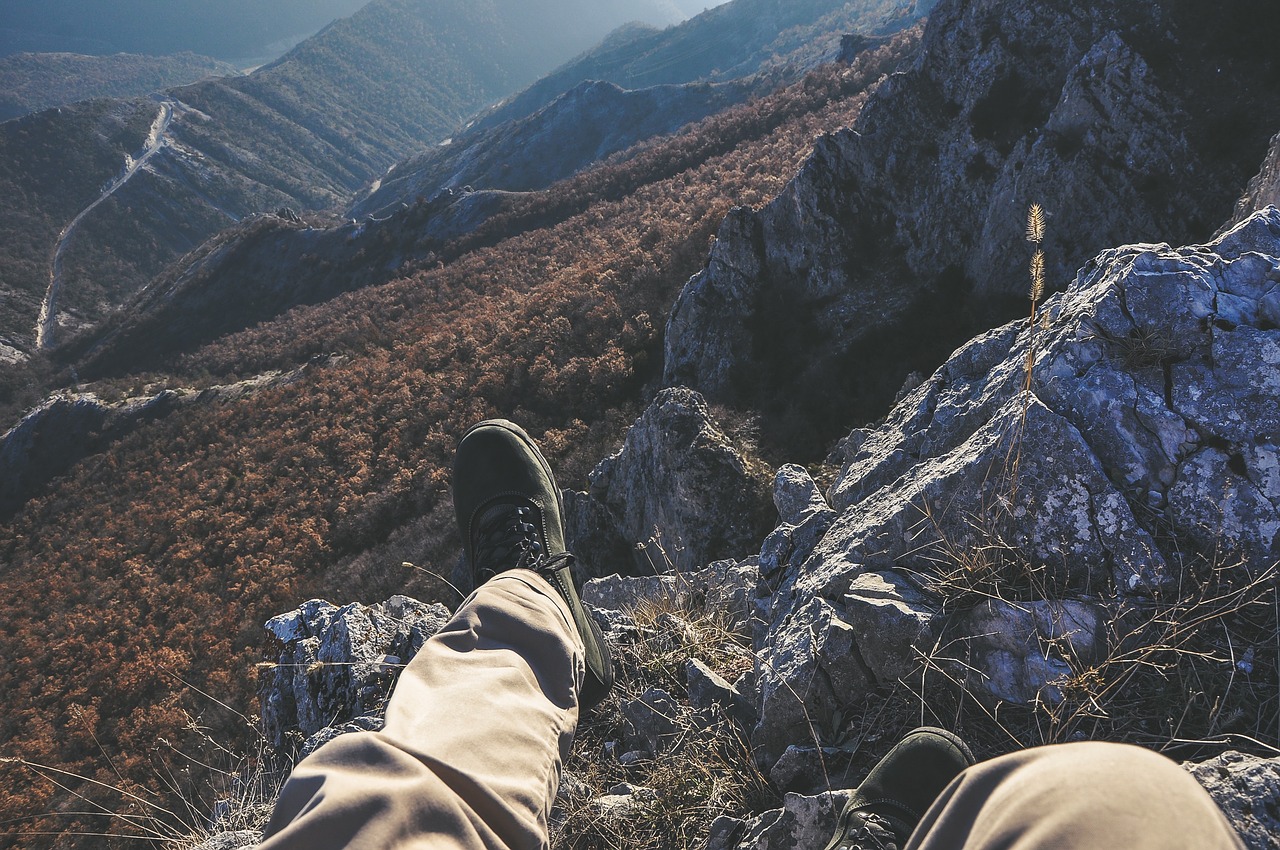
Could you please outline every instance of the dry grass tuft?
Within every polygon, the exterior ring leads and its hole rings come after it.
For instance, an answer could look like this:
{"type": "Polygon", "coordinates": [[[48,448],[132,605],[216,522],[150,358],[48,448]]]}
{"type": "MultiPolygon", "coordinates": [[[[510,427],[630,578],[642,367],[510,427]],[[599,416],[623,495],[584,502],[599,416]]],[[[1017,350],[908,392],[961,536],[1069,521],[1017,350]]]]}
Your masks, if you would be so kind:
{"type": "Polygon", "coordinates": [[[553,823],[553,848],[634,850],[702,847],[712,821],[720,815],[745,816],[776,805],[776,797],[754,764],[745,734],[722,710],[696,712],[688,705],[685,667],[690,658],[696,658],[731,683],[753,665],[749,638],[730,624],[725,615],[681,594],[679,599],[640,602],[630,612],[635,631],[612,645],[617,675],[616,686],[603,704],[580,724],[574,749],[567,763],[553,823]],[[667,692],[678,706],[668,718],[674,730],[663,738],[658,754],[624,754],[631,731],[622,707],[655,688],[667,692]],[[609,810],[597,801],[623,784],[638,789],[627,806],[609,810]]]}

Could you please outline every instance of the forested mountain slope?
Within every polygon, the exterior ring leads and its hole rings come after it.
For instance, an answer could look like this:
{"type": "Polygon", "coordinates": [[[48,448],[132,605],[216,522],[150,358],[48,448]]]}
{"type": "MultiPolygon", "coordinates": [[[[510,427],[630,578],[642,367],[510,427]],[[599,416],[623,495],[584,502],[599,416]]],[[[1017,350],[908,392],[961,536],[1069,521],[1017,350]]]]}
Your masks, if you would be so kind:
{"type": "Polygon", "coordinates": [[[234,66],[221,61],[187,52],[168,56],[128,54],[93,56],[70,53],[22,53],[0,59],[0,122],[49,108],[94,98],[126,98],[139,96],[170,87],[193,83],[209,77],[235,75],[240,72],[234,66]]]}
{"type": "MultiPolygon", "coordinates": [[[[59,242],[70,197],[94,199],[98,189],[121,173],[123,157],[62,194],[50,194],[38,180],[44,170],[67,170],[60,156],[88,142],[74,135],[48,139],[38,134],[43,124],[0,125],[0,142],[21,158],[27,148],[38,148],[43,160],[15,168],[0,190],[25,202],[0,208],[0,232],[14,256],[2,289],[10,313],[0,331],[9,346],[29,352],[35,345],[35,326],[49,290],[51,257],[60,243],[60,265],[46,347],[74,330],[96,322],[175,258],[250,213],[286,206],[315,210],[342,204],[362,185],[396,161],[447,136],[472,112],[527,83],[600,37],[628,5],[552,1],[375,0],[349,18],[338,21],[273,64],[248,75],[169,90],[152,114],[170,110],[153,157],[59,242]]],[[[140,158],[146,146],[146,129],[123,151],[140,158]]]]}
{"type": "MultiPolygon", "coordinates": [[[[678,152],[700,140],[676,137],[652,162],[686,162],[678,172],[632,173],[630,192],[592,204],[548,228],[534,229],[388,284],[357,291],[234,337],[191,358],[195,373],[253,371],[269,360],[309,360],[318,347],[340,355],[291,384],[200,408],[184,408],[83,461],[0,529],[0,596],[6,628],[0,649],[12,663],[0,673],[12,707],[0,721],[4,749],[117,784],[112,765],[143,793],[167,797],[150,759],[159,738],[191,753],[201,737],[188,729],[188,715],[222,742],[244,742],[242,721],[182,683],[188,681],[232,707],[250,708],[260,621],[302,595],[376,596],[405,583],[425,597],[436,584],[383,569],[383,559],[361,556],[393,539],[412,541],[404,560],[452,549],[446,475],[455,436],[473,419],[498,412],[519,417],[540,435],[566,483],[577,482],[637,409],[642,387],[661,369],[658,327],[678,287],[703,261],[710,236],[733,203],[761,204],[778,192],[805,156],[815,134],[847,125],[865,100],[865,91],[907,56],[909,38],[850,68],[832,66],[777,97],[809,103],[774,130],[751,122],[752,105],[720,128],[739,128],[741,139],[723,138],[692,162],[678,152]],[[43,603],[39,612],[24,603],[38,585],[43,603]]],[[[52,810],[65,798],[11,764],[2,777],[0,810],[13,817],[52,810]]],[[[29,830],[128,829],[122,821],[76,825],[74,817],[8,824],[9,835],[29,830]]],[[[196,772],[184,794],[208,795],[207,776],[196,772]]],[[[120,801],[105,790],[83,789],[113,809],[120,801]]],[[[129,389],[119,383],[98,388],[104,394],[129,389]]],[[[78,841],[64,833],[59,847],[78,841]]]]}
{"type": "Polygon", "coordinates": [[[636,26],[616,32],[602,44],[556,70],[481,118],[478,126],[491,126],[529,115],[582,82],[589,80],[612,82],[627,89],[704,80],[715,81],[745,77],[766,68],[781,68],[785,63],[810,65],[833,58],[843,33],[884,34],[902,30],[930,12],[936,0],[732,0],[664,30],[636,26]]]}

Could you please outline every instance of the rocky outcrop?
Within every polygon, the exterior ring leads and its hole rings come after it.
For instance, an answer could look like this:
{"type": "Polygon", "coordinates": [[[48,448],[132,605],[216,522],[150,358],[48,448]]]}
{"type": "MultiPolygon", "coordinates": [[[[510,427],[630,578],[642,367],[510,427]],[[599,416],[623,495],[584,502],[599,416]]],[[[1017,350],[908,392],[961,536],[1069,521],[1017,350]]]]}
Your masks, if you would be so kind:
{"type": "Polygon", "coordinates": [[[722,816],[713,822],[705,850],[789,850],[793,848],[820,848],[829,842],[835,829],[837,818],[849,796],[848,791],[836,791],[815,796],[786,794],[781,808],[770,810],[748,820],[722,816]]]}
{"type": "Polygon", "coordinates": [[[1238,201],[1233,218],[1228,228],[1243,221],[1255,212],[1261,210],[1270,205],[1280,205],[1280,133],[1272,139],[1271,147],[1259,172],[1251,179],[1242,198],[1238,201]]]}
{"type": "Polygon", "coordinates": [[[1061,700],[1058,685],[1101,660],[1115,636],[1115,612],[1134,601],[1167,599],[1186,581],[1184,563],[1196,551],[1220,564],[1235,558],[1255,572],[1280,559],[1280,317],[1280,211],[1272,206],[1206,246],[1136,245],[1104,252],[1044,306],[1043,322],[1017,322],[973,340],[902,401],[879,428],[854,431],[836,450],[842,467],[827,495],[835,516],[819,540],[777,557],[767,540],[760,561],[769,625],[759,637],[757,753],[768,767],[791,745],[810,743],[809,727],[878,686],[900,681],[927,656],[975,695],[1020,703],[1061,700]],[[1029,392],[1024,389],[1026,363],[1033,363],[1029,392]]]}
{"type": "Polygon", "coordinates": [[[119,404],[105,404],[92,394],[65,394],[52,397],[33,410],[0,438],[0,517],[10,516],[20,508],[34,491],[68,469],[76,462],[140,423],[165,416],[176,407],[176,394],[167,392],[149,398],[131,399],[119,404]]]}
{"type": "Polygon", "coordinates": [[[631,550],[630,563],[588,563],[589,570],[595,575],[685,572],[727,557],[742,557],[758,547],[759,538],[767,523],[762,469],[716,425],[702,396],[688,389],[664,389],[628,431],[622,448],[591,471],[589,493],[569,497],[573,514],[568,521],[569,549],[585,553],[618,552],[622,545],[631,550]]]}
{"type": "Polygon", "coordinates": [[[282,646],[277,663],[265,665],[261,698],[264,733],[278,750],[308,742],[305,752],[342,731],[380,727],[382,710],[399,673],[426,641],[448,621],[451,612],[438,602],[428,605],[404,596],[395,596],[371,607],[353,603],[339,608],[321,600],[311,600],[294,611],[272,618],[265,626],[282,646]]]}
{"type": "Polygon", "coordinates": [[[1184,765],[1207,790],[1222,809],[1231,823],[1251,850],[1262,850],[1275,847],[1280,831],[1280,758],[1264,759],[1237,752],[1227,752],[1215,758],[1198,764],[1188,763],[1184,765]]]}
{"type": "MultiPolygon", "coordinates": [[[[1097,252],[1128,240],[1202,240],[1224,219],[1280,122],[1280,99],[1233,59],[1241,48],[1220,22],[1190,3],[1024,2],[940,2],[929,19],[919,66],[888,79],[873,95],[852,127],[819,139],[808,163],[777,199],[759,211],[736,209],[724,222],[706,269],[687,283],[672,311],[666,337],[665,382],[697,388],[710,399],[759,406],[785,429],[784,437],[826,441],[839,422],[882,416],[910,371],[930,372],[975,331],[1012,318],[1010,296],[1025,291],[1024,216],[1029,203],[1039,202],[1050,214],[1046,249],[1050,286],[1059,289],[1097,252]],[[1213,95],[1225,88],[1257,94],[1227,139],[1230,107],[1213,95]]],[[[1271,67],[1259,42],[1247,43],[1271,67]]]]}
{"type": "Polygon", "coordinates": [[[234,400],[268,388],[292,383],[308,370],[329,362],[327,358],[318,358],[306,366],[287,372],[271,372],[233,384],[217,386],[203,390],[167,389],[149,396],[132,397],[112,402],[104,401],[94,393],[64,391],[49,398],[24,416],[20,422],[0,437],[0,519],[10,516],[46,484],[84,458],[97,453],[135,430],[187,406],[234,400]]]}

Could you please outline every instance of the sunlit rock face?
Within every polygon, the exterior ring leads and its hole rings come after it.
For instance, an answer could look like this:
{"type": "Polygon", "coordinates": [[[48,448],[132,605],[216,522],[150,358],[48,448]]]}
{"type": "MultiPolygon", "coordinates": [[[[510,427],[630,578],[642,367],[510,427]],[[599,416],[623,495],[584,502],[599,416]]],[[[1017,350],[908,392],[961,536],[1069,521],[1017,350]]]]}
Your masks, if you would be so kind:
{"type": "Polygon", "coordinates": [[[880,427],[852,431],[835,452],[842,467],[826,496],[836,516],[816,544],[778,559],[767,540],[760,559],[764,628],[757,631],[759,721],[752,740],[762,764],[771,764],[815,722],[880,686],[899,681],[926,656],[981,698],[1021,703],[1058,701],[1060,684],[1105,656],[1122,609],[1171,598],[1187,585],[1195,562],[1226,566],[1245,582],[1280,559],[1280,210],[1270,206],[1205,246],[1131,245],[1105,251],[1082,269],[1067,290],[1050,298],[1033,324],[1024,319],[976,338],[903,399],[880,427]]]}
{"type": "Polygon", "coordinates": [[[693,387],[713,401],[752,404],[764,410],[783,439],[829,440],[844,422],[882,417],[910,372],[932,372],[965,338],[1015,316],[1026,288],[1025,213],[1037,201],[1049,214],[1045,248],[1050,289],[1062,289],[1091,257],[1110,246],[1139,241],[1195,242],[1207,239],[1226,220],[1280,122],[1274,60],[1262,57],[1252,71],[1234,58],[1239,50],[1267,54],[1261,43],[1240,44],[1191,3],[939,2],[927,25],[921,59],[914,69],[886,78],[852,126],[821,137],[802,171],[774,202],[759,210],[737,209],[725,221],[704,271],[690,279],[671,312],[666,339],[665,382],[693,387]]]}

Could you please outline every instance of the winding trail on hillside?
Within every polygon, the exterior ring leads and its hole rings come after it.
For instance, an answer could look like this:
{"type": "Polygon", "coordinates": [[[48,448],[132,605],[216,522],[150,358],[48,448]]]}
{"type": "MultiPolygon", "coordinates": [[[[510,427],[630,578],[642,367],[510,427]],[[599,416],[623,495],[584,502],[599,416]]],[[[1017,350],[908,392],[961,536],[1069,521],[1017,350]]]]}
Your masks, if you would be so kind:
{"type": "Polygon", "coordinates": [[[166,135],[173,119],[176,102],[172,100],[164,100],[152,124],[143,149],[135,156],[126,155],[124,170],[106,186],[96,200],[76,215],[61,232],[56,243],[50,266],[50,281],[39,315],[35,332],[35,350],[46,350],[55,344],[54,336],[57,314],[56,302],[62,286],[62,259],[64,251],[76,228],[87,215],[129,181],[155,154],[167,145],[166,135]]]}

